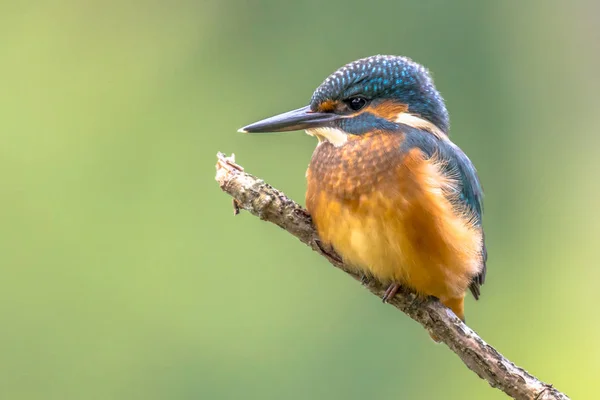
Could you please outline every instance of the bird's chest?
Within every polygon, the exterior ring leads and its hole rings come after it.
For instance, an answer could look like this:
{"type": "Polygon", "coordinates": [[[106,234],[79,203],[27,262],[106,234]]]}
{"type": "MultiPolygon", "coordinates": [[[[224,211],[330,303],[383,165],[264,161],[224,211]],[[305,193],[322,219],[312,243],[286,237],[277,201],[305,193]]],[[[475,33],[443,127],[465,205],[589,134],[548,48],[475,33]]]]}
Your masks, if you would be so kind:
{"type": "Polygon", "coordinates": [[[456,212],[444,192],[450,183],[437,164],[417,149],[412,149],[404,154],[399,152],[400,145],[381,145],[356,154],[356,148],[343,146],[339,148],[323,143],[317,147],[307,173],[308,186],[306,204],[322,241],[334,247],[347,264],[385,281],[405,282],[421,292],[442,298],[463,293],[471,278],[480,266],[481,233],[464,214],[456,212]]]}
{"type": "MultiPolygon", "coordinates": [[[[400,244],[398,238],[402,236],[401,203],[405,202],[397,173],[401,158],[399,140],[392,138],[380,138],[373,141],[351,142],[341,147],[336,147],[327,143],[320,144],[315,151],[307,172],[307,190],[306,203],[322,241],[334,247],[346,261],[355,266],[367,266],[376,270],[385,265],[394,266],[388,262],[393,258],[397,259],[400,244]]],[[[391,270],[371,271],[381,279],[393,279],[391,270]]]]}

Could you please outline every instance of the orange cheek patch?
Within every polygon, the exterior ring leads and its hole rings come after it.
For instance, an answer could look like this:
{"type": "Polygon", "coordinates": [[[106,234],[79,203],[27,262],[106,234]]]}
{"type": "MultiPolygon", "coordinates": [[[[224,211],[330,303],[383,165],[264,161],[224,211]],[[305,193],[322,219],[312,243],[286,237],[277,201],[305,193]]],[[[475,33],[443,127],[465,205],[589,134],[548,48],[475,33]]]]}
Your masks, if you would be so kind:
{"type": "Polygon", "coordinates": [[[378,104],[374,106],[370,105],[365,110],[365,112],[369,112],[379,117],[384,118],[390,121],[395,121],[399,114],[403,113],[408,111],[408,105],[389,100],[378,104]]]}
{"type": "Polygon", "coordinates": [[[332,100],[325,100],[325,101],[320,104],[319,103],[318,110],[320,112],[331,112],[335,110],[336,108],[337,102],[336,102],[332,100]]]}

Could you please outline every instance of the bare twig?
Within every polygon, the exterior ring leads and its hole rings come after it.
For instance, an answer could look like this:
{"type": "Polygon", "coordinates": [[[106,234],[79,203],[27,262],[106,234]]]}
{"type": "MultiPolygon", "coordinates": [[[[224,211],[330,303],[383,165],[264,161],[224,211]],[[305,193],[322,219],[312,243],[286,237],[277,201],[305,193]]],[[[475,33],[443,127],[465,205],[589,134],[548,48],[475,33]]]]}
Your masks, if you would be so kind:
{"type": "MultiPolygon", "coordinates": [[[[394,306],[422,325],[427,330],[444,343],[461,358],[465,365],[492,386],[501,390],[515,399],[542,400],[569,400],[568,396],[560,392],[550,384],[544,383],[504,357],[455,316],[453,312],[434,299],[419,301],[414,293],[404,287],[389,303],[394,306]]],[[[276,224],[325,257],[329,262],[362,283],[361,277],[347,268],[333,249],[326,249],[320,241],[312,223],[311,217],[305,209],[263,181],[245,172],[243,168],[235,163],[235,159],[219,152],[218,157],[216,179],[222,190],[232,196],[239,207],[264,220],[276,224]]],[[[386,289],[376,282],[370,282],[364,285],[374,294],[380,297],[386,289]]]]}

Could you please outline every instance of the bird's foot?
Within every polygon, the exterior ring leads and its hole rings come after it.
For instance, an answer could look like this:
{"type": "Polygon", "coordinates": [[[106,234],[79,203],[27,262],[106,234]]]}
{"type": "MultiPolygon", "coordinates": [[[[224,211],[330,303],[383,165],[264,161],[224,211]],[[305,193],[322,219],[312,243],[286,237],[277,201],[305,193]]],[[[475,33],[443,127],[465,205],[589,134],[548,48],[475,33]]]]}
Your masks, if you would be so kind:
{"type": "Polygon", "coordinates": [[[336,251],[331,248],[331,246],[324,246],[320,239],[315,239],[314,242],[320,250],[324,256],[329,259],[334,261],[335,262],[339,263],[343,263],[343,260],[334,252],[336,251]]]}
{"type": "Polygon", "coordinates": [[[400,284],[396,283],[392,283],[387,289],[382,297],[383,304],[384,303],[388,303],[397,293],[401,286],[400,284]]]}
{"type": "Polygon", "coordinates": [[[361,277],[360,282],[362,286],[368,286],[370,283],[370,278],[366,274],[362,274],[361,277]]]}

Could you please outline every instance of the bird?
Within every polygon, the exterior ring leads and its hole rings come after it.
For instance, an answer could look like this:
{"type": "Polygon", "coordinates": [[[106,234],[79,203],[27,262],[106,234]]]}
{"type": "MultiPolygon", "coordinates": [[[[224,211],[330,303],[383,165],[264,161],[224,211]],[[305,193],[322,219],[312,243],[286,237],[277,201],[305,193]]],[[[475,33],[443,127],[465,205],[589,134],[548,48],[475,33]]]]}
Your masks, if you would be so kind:
{"type": "Polygon", "coordinates": [[[367,279],[375,279],[387,288],[381,299],[388,303],[402,286],[412,289],[420,298],[435,297],[465,322],[464,301],[468,289],[477,300],[486,277],[487,253],[482,223],[483,191],[476,169],[470,159],[449,137],[450,120],[444,99],[435,86],[429,70],[406,56],[376,55],[351,62],[336,70],[316,88],[307,106],[256,122],[238,130],[245,133],[280,132],[302,130],[318,140],[306,172],[307,188],[305,201],[320,240],[340,255],[345,265],[367,279]]]}

